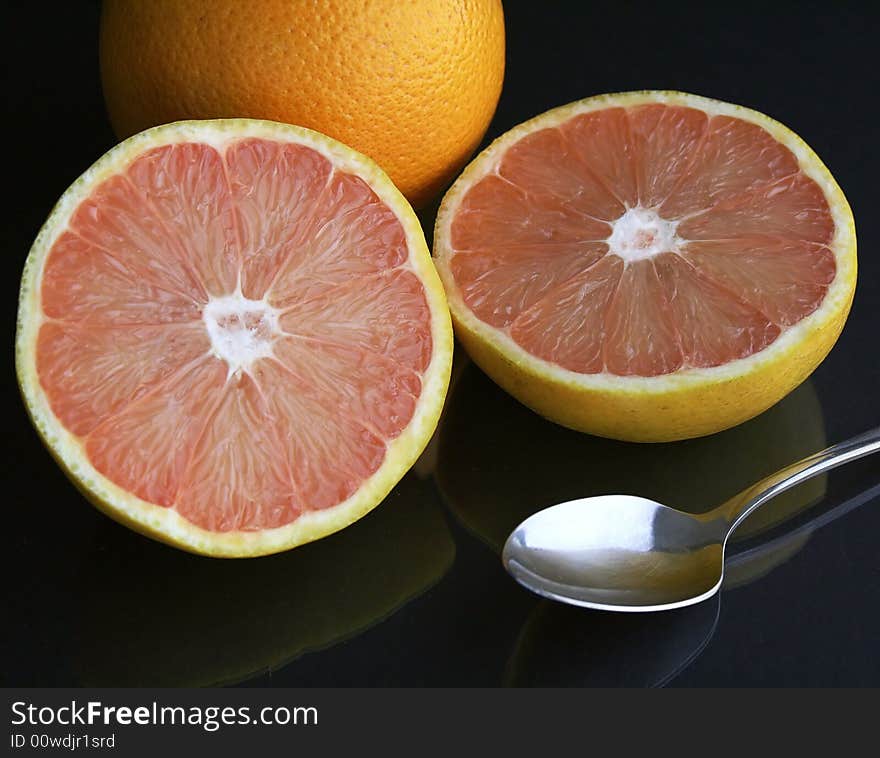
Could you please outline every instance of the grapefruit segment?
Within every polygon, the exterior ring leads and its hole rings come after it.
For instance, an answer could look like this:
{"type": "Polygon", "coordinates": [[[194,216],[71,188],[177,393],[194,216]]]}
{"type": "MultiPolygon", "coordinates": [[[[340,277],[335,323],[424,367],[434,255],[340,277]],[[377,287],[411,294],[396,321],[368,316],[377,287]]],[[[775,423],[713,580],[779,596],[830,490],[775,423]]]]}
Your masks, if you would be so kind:
{"type": "Polygon", "coordinates": [[[96,471],[118,486],[147,502],[164,507],[173,506],[188,470],[192,450],[203,430],[207,419],[221,397],[225,385],[227,372],[223,361],[203,358],[181,367],[148,393],[132,402],[90,431],[82,443],[89,462],[96,471]]]}
{"type": "Polygon", "coordinates": [[[604,241],[611,231],[607,223],[597,219],[589,219],[553,195],[544,195],[533,199],[529,192],[495,175],[489,175],[477,184],[464,200],[460,214],[453,226],[452,234],[456,251],[464,252],[483,249],[488,239],[495,245],[539,245],[556,242],[577,243],[585,240],[604,241]]]}
{"type": "MultiPolygon", "coordinates": [[[[180,293],[201,303],[206,302],[208,294],[192,263],[185,254],[181,241],[174,236],[156,212],[148,211],[146,198],[122,171],[97,185],[93,192],[81,202],[70,220],[70,229],[92,246],[100,249],[137,277],[141,277],[160,288],[180,293]]],[[[50,265],[61,255],[53,250],[48,261],[50,265]]]]}
{"type": "Polygon", "coordinates": [[[244,296],[253,299],[262,298],[281,267],[297,249],[315,233],[315,208],[333,170],[330,160],[318,152],[301,145],[279,143],[256,139],[245,139],[232,144],[224,154],[242,248],[241,289],[244,296]]]}
{"type": "MultiPolygon", "coordinates": [[[[690,108],[653,104],[634,107],[627,111],[633,144],[633,162],[637,172],[638,203],[645,207],[658,207],[673,194],[678,186],[688,178],[695,156],[699,154],[707,130],[709,119],[704,112],[690,108]]],[[[621,217],[622,212],[611,218],[621,217]]]]}
{"type": "Polygon", "coordinates": [[[636,166],[631,159],[635,146],[630,130],[629,120],[625,108],[606,108],[577,116],[559,126],[567,140],[571,142],[587,173],[602,183],[624,209],[631,208],[638,204],[638,174],[636,166]]]}
{"type": "Polygon", "coordinates": [[[53,247],[45,264],[42,285],[45,315],[54,319],[105,327],[190,322],[200,318],[200,293],[185,292],[180,283],[157,277],[159,285],[137,257],[127,258],[117,247],[112,254],[69,231],[63,233],[53,247]]]}
{"type": "Polygon", "coordinates": [[[682,248],[682,257],[708,278],[724,283],[724,287],[737,297],[753,306],[774,323],[783,327],[796,323],[818,308],[835,276],[835,257],[829,248],[814,243],[775,237],[692,242],[682,248]]]}
{"type": "Polygon", "coordinates": [[[658,257],[654,263],[662,285],[660,289],[668,302],[671,321],[676,327],[684,361],[688,366],[702,368],[718,366],[736,359],[747,357],[763,349],[779,336],[780,328],[769,320],[767,316],[753,306],[736,298],[729,290],[703,275],[680,256],[668,253],[658,257]]]}
{"type": "Polygon", "coordinates": [[[280,314],[279,324],[284,333],[317,341],[354,347],[364,351],[373,352],[422,372],[430,361],[433,347],[429,321],[430,307],[419,279],[412,271],[394,270],[388,273],[352,280],[298,303],[288,305],[280,314]]]}
{"type": "Polygon", "coordinates": [[[385,459],[388,440],[378,436],[359,419],[347,416],[331,406],[329,398],[317,400],[320,388],[311,387],[311,392],[290,392],[285,387],[294,377],[280,362],[266,361],[260,367],[256,378],[272,414],[277,420],[291,452],[288,457],[294,489],[307,510],[321,510],[331,508],[348,499],[381,465],[385,459]]]}
{"type": "Polygon", "coordinates": [[[743,118],[716,114],[709,119],[704,139],[693,149],[693,158],[688,170],[673,192],[663,200],[659,211],[666,218],[679,218],[711,207],[721,200],[796,174],[800,171],[798,160],[790,148],[779,140],[762,125],[743,118]]]}
{"type": "Polygon", "coordinates": [[[638,260],[624,266],[615,294],[608,304],[602,328],[605,335],[603,350],[606,370],[617,375],[655,376],[675,372],[684,365],[685,359],[673,312],[662,286],[653,260],[638,260]]]}
{"type": "Polygon", "coordinates": [[[295,493],[288,460],[289,444],[285,438],[288,431],[274,414],[262,390],[250,374],[243,373],[232,378],[219,393],[220,401],[207,415],[201,431],[191,447],[191,456],[174,502],[177,511],[191,522],[209,531],[220,532],[273,528],[295,520],[303,509],[302,501],[295,493]]]}
{"type": "Polygon", "coordinates": [[[118,414],[129,404],[149,391],[179,369],[208,354],[211,343],[199,323],[108,327],[51,320],[40,329],[37,352],[38,366],[44,390],[54,413],[74,435],[86,436],[103,421],[118,414]]]}
{"type": "Polygon", "coordinates": [[[834,222],[822,190],[814,180],[800,173],[718,201],[718,203],[681,221],[677,229],[679,236],[687,240],[721,240],[759,235],[780,236],[788,239],[809,241],[821,244],[830,243],[834,230],[834,222]]]}
{"type": "Polygon", "coordinates": [[[462,294],[469,307],[486,322],[499,327],[505,327],[559,286],[581,273],[590,263],[598,261],[608,250],[605,242],[582,242],[559,245],[550,243],[508,247],[500,254],[496,251],[479,251],[456,256],[452,265],[461,281],[465,283],[462,294]]]}
{"type": "Polygon", "coordinates": [[[807,377],[836,341],[850,307],[855,283],[855,239],[851,213],[842,192],[814,153],[795,134],[765,116],[744,108],[683,93],[644,92],[600,96],[555,109],[509,131],[476,158],[444,198],[435,228],[435,257],[460,338],[473,357],[498,383],[544,415],[576,429],[632,440],[667,440],[710,433],[743,421],[770,406],[807,377]]]}
{"type": "Polygon", "coordinates": [[[419,372],[384,356],[353,347],[287,337],[277,342],[274,350],[277,360],[303,384],[303,391],[324,399],[331,407],[359,420],[380,438],[391,439],[397,436],[413,416],[421,390],[421,381],[419,372]]]}
{"type": "Polygon", "coordinates": [[[357,281],[364,277],[384,272],[404,264],[407,259],[407,242],[401,222],[361,179],[347,174],[336,174],[330,178],[321,198],[321,206],[304,215],[298,223],[309,229],[309,238],[292,246],[282,266],[267,288],[267,299],[276,307],[283,308],[287,303],[307,300],[338,284],[357,281]]]}
{"type": "Polygon", "coordinates": [[[595,265],[566,281],[517,317],[511,327],[511,336],[517,343],[537,356],[556,362],[569,370],[590,373],[601,371],[604,366],[604,316],[617,289],[624,267],[620,260],[607,255],[598,259],[595,265]],[[584,328],[588,323],[595,323],[599,328],[584,328]]]}
{"type": "Polygon", "coordinates": [[[384,175],[362,155],[309,130],[266,122],[233,120],[171,124],[136,136],[107,154],[67,192],[34,244],[23,278],[16,356],[20,381],[30,415],[63,466],[98,506],[137,529],[183,548],[213,555],[257,555],[289,548],[336,531],[376,506],[421,453],[439,418],[451,365],[451,328],[444,298],[415,215],[384,175]]]}
{"type": "Polygon", "coordinates": [[[547,194],[567,206],[583,214],[602,220],[610,220],[616,218],[624,212],[625,208],[600,180],[590,173],[586,165],[582,163],[571,142],[561,130],[553,128],[540,130],[529,134],[513,145],[500,162],[497,174],[527,193],[533,186],[541,186],[547,194]]]}
{"type": "MultiPolygon", "coordinates": [[[[223,161],[217,150],[208,144],[182,143],[149,150],[134,162],[125,174],[127,180],[137,189],[140,202],[134,208],[145,218],[156,219],[166,232],[167,252],[175,251],[179,244],[184,255],[180,260],[193,271],[201,289],[211,296],[218,296],[234,290],[237,286],[240,254],[230,190],[223,161]]],[[[168,256],[162,249],[148,248],[146,258],[168,256]]]]}

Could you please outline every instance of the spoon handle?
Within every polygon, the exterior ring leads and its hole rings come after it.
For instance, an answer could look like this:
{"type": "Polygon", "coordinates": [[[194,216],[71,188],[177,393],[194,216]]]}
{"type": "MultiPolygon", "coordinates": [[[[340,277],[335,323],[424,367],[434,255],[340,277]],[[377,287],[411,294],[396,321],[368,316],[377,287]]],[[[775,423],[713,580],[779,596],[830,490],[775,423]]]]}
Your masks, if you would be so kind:
{"type": "Polygon", "coordinates": [[[777,495],[815,476],[849,462],[876,452],[880,451],[880,426],[820,451],[788,466],[758,482],[727,501],[705,517],[720,518],[729,524],[728,533],[733,531],[746,517],[759,507],[777,495]]]}

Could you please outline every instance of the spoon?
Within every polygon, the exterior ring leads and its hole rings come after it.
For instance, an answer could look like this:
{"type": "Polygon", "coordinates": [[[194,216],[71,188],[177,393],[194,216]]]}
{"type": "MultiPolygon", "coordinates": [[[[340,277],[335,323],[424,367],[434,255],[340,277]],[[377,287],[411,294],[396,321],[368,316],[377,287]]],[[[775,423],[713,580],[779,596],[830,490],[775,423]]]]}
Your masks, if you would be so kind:
{"type": "Polygon", "coordinates": [[[821,473],[880,450],[880,426],[800,460],[763,479],[709,512],[698,514],[686,513],[649,499],[628,495],[606,495],[565,502],[539,511],[522,522],[507,539],[501,559],[507,571],[523,586],[542,596],[566,603],[595,609],[632,612],[665,610],[698,603],[716,594],[723,580],[724,554],[728,538],[748,515],[777,495],[821,473]]]}

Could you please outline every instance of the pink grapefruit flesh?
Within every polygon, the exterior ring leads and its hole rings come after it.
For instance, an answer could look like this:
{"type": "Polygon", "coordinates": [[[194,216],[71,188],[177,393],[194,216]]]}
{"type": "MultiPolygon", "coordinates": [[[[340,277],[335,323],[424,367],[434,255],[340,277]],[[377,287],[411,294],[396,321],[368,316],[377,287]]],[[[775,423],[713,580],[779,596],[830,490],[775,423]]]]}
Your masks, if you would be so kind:
{"type": "Polygon", "coordinates": [[[463,198],[451,230],[452,271],[467,306],[482,320],[505,331],[528,352],[576,372],[647,376],[666,374],[688,367],[711,367],[751,355],[773,342],[785,328],[817,309],[835,275],[835,259],[828,247],[835,229],[830,209],[816,181],[804,175],[791,151],[755,124],[686,107],[654,104],[599,110],[530,134],[508,150],[496,172],[475,183],[463,198]]]}

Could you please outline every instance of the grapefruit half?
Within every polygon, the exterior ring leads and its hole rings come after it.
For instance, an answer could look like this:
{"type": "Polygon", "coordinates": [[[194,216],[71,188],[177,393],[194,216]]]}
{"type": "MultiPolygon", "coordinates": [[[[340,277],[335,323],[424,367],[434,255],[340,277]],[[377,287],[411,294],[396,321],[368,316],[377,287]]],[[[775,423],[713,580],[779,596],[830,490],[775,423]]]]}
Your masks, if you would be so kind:
{"type": "Polygon", "coordinates": [[[667,441],[710,434],[756,416],[801,383],[827,355],[839,335],[849,311],[856,282],[856,247],[853,217],[843,193],[815,153],[791,130],[753,110],[693,95],[670,92],[635,92],[594,97],[546,112],[501,136],[473,161],[443,199],[436,223],[434,253],[459,338],[479,366],[525,405],[559,424],[595,434],[630,441],[667,441]]]}
{"type": "Polygon", "coordinates": [[[16,354],[19,383],[31,418],[56,460],[95,505],[136,530],[190,551],[219,556],[252,556],[280,551],[324,536],[356,520],[380,502],[417,458],[436,426],[448,383],[452,348],[451,327],[443,293],[413,210],[378,167],[360,154],[316,132],[271,122],[234,119],[170,124],[143,132],[113,148],[67,190],[38,235],[25,265],[20,298],[16,354]]]}

